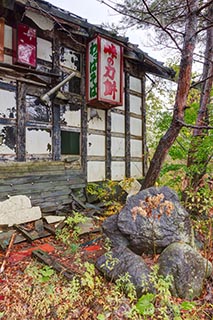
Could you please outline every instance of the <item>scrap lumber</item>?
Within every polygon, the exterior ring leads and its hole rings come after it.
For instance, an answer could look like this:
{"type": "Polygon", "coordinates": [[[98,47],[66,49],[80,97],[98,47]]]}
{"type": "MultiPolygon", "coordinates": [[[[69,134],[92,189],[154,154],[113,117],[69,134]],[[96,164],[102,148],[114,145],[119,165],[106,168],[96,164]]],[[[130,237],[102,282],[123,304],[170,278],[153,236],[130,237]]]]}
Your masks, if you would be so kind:
{"type": "Polygon", "coordinates": [[[5,257],[2,264],[0,269],[0,273],[4,273],[3,272],[5,268],[6,263],[11,251],[11,249],[13,245],[16,235],[16,233],[12,234],[10,242],[8,248],[6,252],[5,257]]]}
{"type": "Polygon", "coordinates": [[[75,275],[76,277],[76,275],[73,271],[68,269],[64,266],[58,262],[51,256],[47,253],[42,250],[38,249],[40,250],[34,250],[32,253],[33,256],[39,261],[51,267],[58,272],[67,278],[67,279],[72,280],[75,275]]]}

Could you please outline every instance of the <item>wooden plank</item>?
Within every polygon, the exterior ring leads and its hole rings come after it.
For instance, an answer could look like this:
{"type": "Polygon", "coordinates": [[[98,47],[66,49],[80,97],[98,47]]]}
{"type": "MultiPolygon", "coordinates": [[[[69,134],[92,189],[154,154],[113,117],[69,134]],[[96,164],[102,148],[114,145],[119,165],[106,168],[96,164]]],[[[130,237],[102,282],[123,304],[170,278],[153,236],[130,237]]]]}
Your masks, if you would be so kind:
{"type": "MultiPolygon", "coordinates": [[[[53,160],[60,160],[61,154],[61,138],[60,117],[60,105],[53,102],[52,105],[52,152],[52,156],[53,160]]],[[[60,74],[60,41],[56,33],[53,38],[52,45],[52,49],[53,55],[52,59],[53,63],[53,70],[56,74],[60,74]]],[[[51,83],[52,87],[53,87],[58,83],[53,79],[51,83]]]]}
{"type": "Polygon", "coordinates": [[[106,123],[106,134],[105,132],[106,138],[105,142],[106,144],[106,166],[105,164],[106,172],[106,179],[111,179],[111,147],[112,143],[111,134],[111,110],[106,110],[106,117],[105,115],[106,123]]]}
{"type": "Polygon", "coordinates": [[[17,146],[16,150],[17,158],[18,161],[25,161],[26,138],[25,128],[26,114],[26,84],[19,82],[18,81],[17,88],[17,146]]]}
{"type": "Polygon", "coordinates": [[[83,172],[85,177],[87,177],[87,133],[88,135],[87,129],[88,131],[87,114],[88,109],[87,107],[85,98],[86,86],[86,80],[85,82],[86,76],[85,74],[86,70],[86,61],[85,54],[82,54],[82,63],[81,68],[82,72],[81,87],[81,94],[83,98],[82,100],[81,117],[81,163],[83,172]]]}
{"type": "Polygon", "coordinates": [[[148,151],[147,146],[146,121],[146,104],[145,79],[146,79],[144,74],[142,80],[142,155],[143,153],[142,163],[143,167],[142,168],[143,172],[143,176],[145,176],[147,172],[148,168],[148,151]]]}
{"type": "Polygon", "coordinates": [[[125,159],[126,157],[125,166],[125,173],[126,177],[130,177],[131,176],[130,167],[130,97],[129,92],[130,80],[130,76],[128,72],[125,72],[125,159]]]}
{"type": "Polygon", "coordinates": [[[41,250],[34,250],[32,253],[33,256],[41,262],[51,267],[58,272],[67,278],[67,279],[72,280],[75,275],[76,277],[76,273],[64,266],[58,262],[51,256],[47,253],[41,250]]]}

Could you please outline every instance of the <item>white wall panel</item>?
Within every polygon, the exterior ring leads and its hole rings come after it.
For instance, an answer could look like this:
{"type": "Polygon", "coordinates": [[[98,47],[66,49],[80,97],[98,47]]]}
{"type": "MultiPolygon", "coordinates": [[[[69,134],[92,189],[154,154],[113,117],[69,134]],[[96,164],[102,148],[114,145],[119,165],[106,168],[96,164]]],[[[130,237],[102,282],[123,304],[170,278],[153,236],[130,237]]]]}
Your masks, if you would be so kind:
{"type": "Polygon", "coordinates": [[[130,112],[135,113],[139,115],[141,115],[141,105],[142,103],[141,98],[133,95],[130,95],[130,112]]]}
{"type": "Polygon", "coordinates": [[[45,130],[39,130],[26,128],[26,150],[28,154],[49,154],[50,152],[49,147],[51,146],[52,142],[50,132],[49,132],[45,130]]]}
{"type": "Polygon", "coordinates": [[[7,25],[5,25],[5,29],[4,40],[4,46],[7,48],[12,49],[12,27],[11,27],[7,25]]]}
{"type": "Polygon", "coordinates": [[[65,121],[67,126],[71,126],[80,127],[81,125],[81,115],[80,110],[74,111],[69,110],[69,106],[66,106],[66,109],[64,113],[63,112],[63,116],[62,120],[65,121]]]}
{"type": "Polygon", "coordinates": [[[91,108],[88,108],[88,123],[89,129],[104,130],[105,130],[105,111],[103,110],[91,108]]]}
{"type": "Polygon", "coordinates": [[[136,92],[141,93],[141,79],[140,79],[130,76],[130,89],[136,91],[136,92]]]}
{"type": "Polygon", "coordinates": [[[142,157],[142,141],[131,139],[130,142],[131,157],[142,157]]]}
{"type": "Polygon", "coordinates": [[[51,56],[52,58],[52,44],[51,42],[38,37],[37,40],[37,57],[43,60],[51,62],[52,61],[51,56]]]}
{"type": "Polygon", "coordinates": [[[113,180],[123,180],[125,177],[125,162],[112,161],[111,166],[112,181],[113,180]]]}
{"type": "Polygon", "coordinates": [[[125,156],[125,139],[123,138],[112,137],[111,144],[111,150],[112,156],[123,157],[125,156]]]}
{"type": "Polygon", "coordinates": [[[111,115],[111,130],[112,132],[125,133],[125,119],[124,115],[119,114],[115,113],[112,112],[111,115]]]}
{"type": "Polygon", "coordinates": [[[12,64],[13,63],[12,56],[6,55],[4,55],[4,63],[12,64]]]}
{"type": "Polygon", "coordinates": [[[130,165],[131,171],[131,177],[138,178],[142,178],[142,161],[140,162],[131,162],[131,167],[130,165]]]}
{"type": "Polygon", "coordinates": [[[105,180],[105,162],[97,161],[88,161],[87,165],[88,177],[87,175],[88,182],[99,181],[105,180]]]}
{"type": "Polygon", "coordinates": [[[130,119],[130,134],[138,136],[142,136],[142,121],[141,119],[137,119],[132,117],[130,119]]]}
{"type": "Polygon", "coordinates": [[[89,157],[90,156],[105,156],[105,136],[97,135],[90,134],[89,136],[88,134],[88,145],[87,149],[89,157]]]}

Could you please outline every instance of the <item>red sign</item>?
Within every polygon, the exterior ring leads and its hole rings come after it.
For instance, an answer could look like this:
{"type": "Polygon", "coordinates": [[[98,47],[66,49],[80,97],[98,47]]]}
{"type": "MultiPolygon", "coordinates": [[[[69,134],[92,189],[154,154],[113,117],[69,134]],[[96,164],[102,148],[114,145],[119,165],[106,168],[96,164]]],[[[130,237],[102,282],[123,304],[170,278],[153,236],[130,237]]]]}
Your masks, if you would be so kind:
{"type": "Polygon", "coordinates": [[[14,37],[14,62],[22,64],[33,67],[36,67],[37,44],[36,33],[36,29],[34,29],[24,24],[18,24],[17,29],[16,35],[14,37]]]}
{"type": "Polygon", "coordinates": [[[123,104],[123,50],[122,46],[113,41],[100,36],[98,36],[92,40],[88,43],[87,52],[87,103],[93,106],[101,108],[109,108],[114,106],[118,106],[123,104]]]}

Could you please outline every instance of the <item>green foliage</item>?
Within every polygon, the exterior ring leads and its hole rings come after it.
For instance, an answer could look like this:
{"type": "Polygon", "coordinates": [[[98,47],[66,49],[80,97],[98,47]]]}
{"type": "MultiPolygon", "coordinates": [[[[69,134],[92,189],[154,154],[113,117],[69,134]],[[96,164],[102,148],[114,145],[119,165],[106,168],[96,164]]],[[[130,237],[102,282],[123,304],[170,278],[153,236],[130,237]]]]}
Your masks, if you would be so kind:
{"type": "Polygon", "coordinates": [[[119,277],[115,282],[115,290],[117,290],[122,293],[126,294],[130,301],[134,301],[136,298],[136,291],[135,287],[132,282],[131,282],[129,273],[127,273],[124,275],[119,277]]]}
{"type": "Polygon", "coordinates": [[[196,304],[194,302],[190,301],[191,302],[187,301],[183,301],[180,305],[180,309],[186,311],[191,311],[195,308],[196,304]]]}
{"type": "Polygon", "coordinates": [[[172,298],[170,290],[173,282],[173,278],[169,275],[164,277],[158,273],[159,268],[156,264],[152,269],[150,276],[150,282],[151,282],[156,293],[147,293],[141,296],[138,300],[134,308],[132,308],[132,313],[136,310],[139,314],[143,316],[143,319],[152,319],[177,320],[190,319],[190,316],[186,318],[181,316],[181,312],[186,310],[189,312],[195,309],[196,304],[193,302],[183,301],[180,303],[176,302],[176,304],[172,298]]]}
{"type": "Polygon", "coordinates": [[[36,264],[35,266],[31,266],[25,270],[36,282],[44,283],[42,282],[48,282],[53,275],[55,275],[55,272],[51,267],[47,266],[43,266],[42,268],[38,268],[36,264]]]}
{"type": "MultiPolygon", "coordinates": [[[[87,192],[88,195],[93,197],[94,201],[98,201],[103,203],[104,204],[106,208],[105,213],[106,216],[118,213],[122,206],[122,199],[125,193],[125,192],[121,187],[119,181],[106,180],[100,183],[88,183],[86,188],[87,192]]],[[[127,180],[129,179],[124,179],[127,180]]]]}
{"type": "Polygon", "coordinates": [[[99,201],[103,201],[105,203],[111,200],[115,196],[116,192],[116,188],[118,184],[116,181],[108,180],[107,180],[100,183],[88,183],[87,186],[87,193],[96,197],[99,201]]]}
{"type": "Polygon", "coordinates": [[[141,297],[136,304],[136,308],[139,313],[140,314],[144,316],[153,316],[155,312],[155,308],[154,303],[155,299],[155,295],[150,293],[148,293],[146,294],[141,296],[141,297]]]}
{"type": "Polygon", "coordinates": [[[59,240],[60,240],[65,244],[71,246],[71,248],[75,253],[76,249],[77,251],[78,245],[75,243],[78,242],[79,235],[81,231],[81,229],[79,225],[80,223],[84,223],[87,221],[87,217],[76,211],[72,211],[72,216],[69,216],[65,221],[66,226],[62,229],[61,230],[57,230],[56,234],[56,238],[59,240]]]}
{"type": "Polygon", "coordinates": [[[67,314],[73,307],[73,303],[79,299],[80,291],[80,287],[79,280],[74,277],[71,281],[67,282],[67,281],[62,282],[62,279],[51,268],[46,266],[44,267],[40,264],[32,262],[25,270],[25,274],[31,277],[32,284],[30,287],[28,283],[25,283],[26,277],[23,280],[23,287],[19,294],[20,294],[21,298],[26,301],[27,308],[31,311],[34,316],[33,320],[34,319],[50,319],[48,316],[52,308],[56,315],[57,319],[61,320],[65,319],[67,314]],[[59,287],[59,283],[61,284],[59,287]]]}

